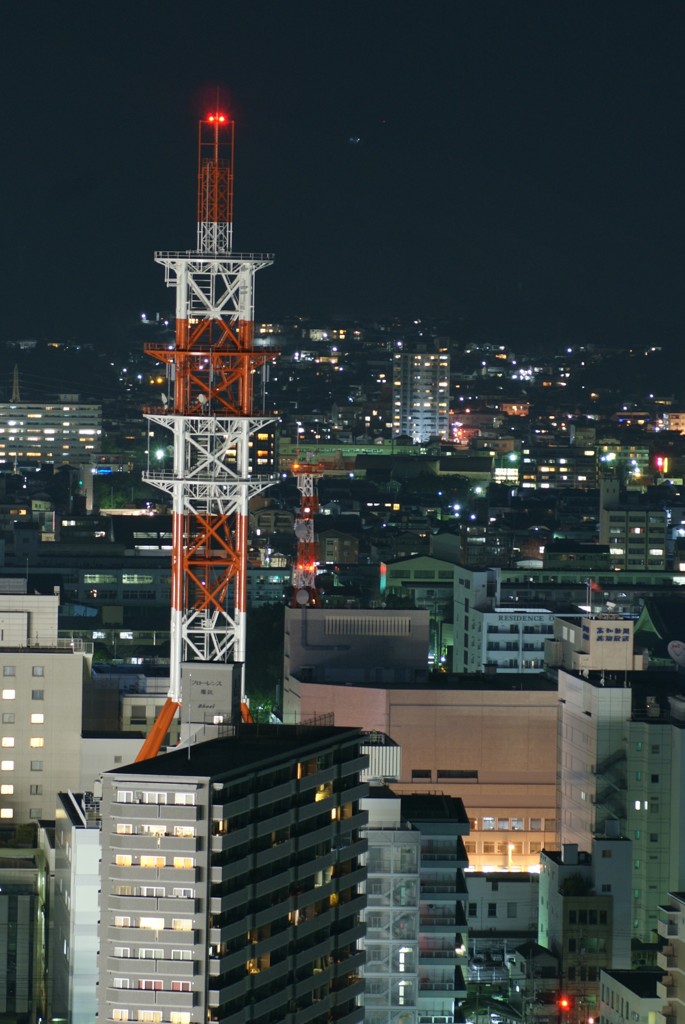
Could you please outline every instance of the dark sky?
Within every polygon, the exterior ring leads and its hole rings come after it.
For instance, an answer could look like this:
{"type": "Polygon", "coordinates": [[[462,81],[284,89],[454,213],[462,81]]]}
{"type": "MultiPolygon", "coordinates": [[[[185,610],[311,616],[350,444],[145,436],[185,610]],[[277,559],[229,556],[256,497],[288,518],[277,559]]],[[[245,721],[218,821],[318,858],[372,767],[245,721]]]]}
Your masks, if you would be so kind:
{"type": "Polygon", "coordinates": [[[361,317],[410,314],[456,319],[464,336],[505,341],[678,344],[684,331],[683,3],[449,0],[310,2],[123,0],[118,4],[40,3],[10,5],[0,68],[3,153],[0,190],[2,327],[0,337],[72,336],[106,345],[121,339],[138,313],[173,306],[152,251],[194,246],[196,124],[213,106],[217,86],[237,124],[235,248],[276,253],[276,265],[257,276],[257,319],[303,312],[361,317]]]}

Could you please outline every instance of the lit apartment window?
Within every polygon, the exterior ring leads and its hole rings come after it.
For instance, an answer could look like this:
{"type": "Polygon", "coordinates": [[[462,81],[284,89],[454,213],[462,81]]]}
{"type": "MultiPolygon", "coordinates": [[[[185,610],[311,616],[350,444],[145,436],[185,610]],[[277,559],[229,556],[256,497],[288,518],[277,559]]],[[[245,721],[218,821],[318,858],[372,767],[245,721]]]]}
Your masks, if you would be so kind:
{"type": "Polygon", "coordinates": [[[113,1020],[116,1021],[129,1021],[129,1010],[124,1008],[113,1008],[112,1012],[113,1020]]]}
{"type": "Polygon", "coordinates": [[[173,832],[174,836],[181,837],[195,837],[195,827],[182,825],[183,826],[174,826],[173,832]]]}
{"type": "Polygon", "coordinates": [[[132,824],[128,823],[117,823],[116,829],[116,833],[119,834],[129,835],[133,834],[133,828],[132,824]]]}
{"type": "Polygon", "coordinates": [[[10,736],[3,736],[0,742],[2,747],[7,748],[11,748],[15,746],[15,738],[10,736]]]}
{"type": "Polygon", "coordinates": [[[176,792],[174,795],[174,803],[178,805],[195,805],[195,793],[190,793],[176,792]]]}
{"type": "Polygon", "coordinates": [[[186,932],[190,932],[192,929],[192,919],[172,919],[172,929],[186,932]]]}
{"type": "Polygon", "coordinates": [[[186,869],[190,869],[194,868],[194,858],[190,857],[174,857],[173,862],[174,868],[186,869]]]}
{"type": "Polygon", "coordinates": [[[29,742],[30,748],[42,748],[44,745],[44,737],[31,737],[29,742]]]}
{"type": "Polygon", "coordinates": [[[2,784],[0,787],[0,795],[14,795],[14,784],[2,784]]]}
{"type": "Polygon", "coordinates": [[[12,808],[0,808],[0,819],[12,819],[14,812],[12,808]]]}
{"type": "Polygon", "coordinates": [[[129,854],[117,854],[115,858],[115,864],[118,866],[124,866],[128,867],[132,866],[132,856],[129,854]]]}
{"type": "Polygon", "coordinates": [[[140,868],[160,868],[166,866],[166,857],[158,855],[141,855],[140,860],[140,868]]]}
{"type": "Polygon", "coordinates": [[[163,1014],[161,1010],[137,1010],[137,1020],[146,1024],[161,1024],[163,1018],[163,1014]]]}
{"type": "Polygon", "coordinates": [[[133,803],[133,791],[126,791],[118,790],[116,794],[116,801],[123,803],[133,803]]]}
{"type": "Polygon", "coordinates": [[[138,927],[157,931],[164,930],[164,917],[152,917],[144,916],[139,918],[138,927]]]}
{"type": "Polygon", "coordinates": [[[5,771],[14,771],[15,765],[14,760],[0,760],[0,770],[5,771]]]}
{"type": "Polygon", "coordinates": [[[190,1024],[190,1011],[171,1011],[170,1016],[170,1024],[190,1024]]]}
{"type": "Polygon", "coordinates": [[[30,724],[44,724],[44,719],[45,717],[43,713],[35,713],[30,715],[30,724]]]}
{"type": "Polygon", "coordinates": [[[8,700],[12,700],[16,699],[16,689],[2,689],[2,699],[8,700]]]}

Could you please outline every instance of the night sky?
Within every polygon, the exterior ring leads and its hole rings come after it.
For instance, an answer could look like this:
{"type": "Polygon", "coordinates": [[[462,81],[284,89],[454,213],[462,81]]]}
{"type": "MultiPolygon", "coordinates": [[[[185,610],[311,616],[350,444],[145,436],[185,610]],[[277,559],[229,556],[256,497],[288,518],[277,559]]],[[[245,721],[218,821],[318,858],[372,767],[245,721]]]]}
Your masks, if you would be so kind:
{"type": "Polygon", "coordinates": [[[74,338],[104,346],[126,341],[139,312],[171,309],[174,302],[152,257],[155,249],[186,249],[194,246],[196,121],[214,107],[217,86],[237,126],[235,249],[276,253],[276,264],[257,277],[257,320],[301,313],[363,318],[397,315],[447,318],[462,339],[535,344],[659,344],[678,349],[684,321],[683,76],[684,4],[664,2],[419,2],[196,2],[123,1],[117,4],[13,3],[6,10],[2,64],[1,341],[18,337],[74,338]]]}

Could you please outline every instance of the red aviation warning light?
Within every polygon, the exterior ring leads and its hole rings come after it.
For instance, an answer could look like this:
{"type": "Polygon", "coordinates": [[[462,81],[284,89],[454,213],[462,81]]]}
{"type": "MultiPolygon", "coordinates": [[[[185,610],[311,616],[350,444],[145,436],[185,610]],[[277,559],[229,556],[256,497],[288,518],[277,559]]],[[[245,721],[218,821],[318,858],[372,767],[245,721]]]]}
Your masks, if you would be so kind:
{"type": "Polygon", "coordinates": [[[566,995],[560,995],[557,1000],[557,1005],[561,1013],[567,1013],[571,1011],[572,1007],[572,1000],[570,996],[566,995]]]}

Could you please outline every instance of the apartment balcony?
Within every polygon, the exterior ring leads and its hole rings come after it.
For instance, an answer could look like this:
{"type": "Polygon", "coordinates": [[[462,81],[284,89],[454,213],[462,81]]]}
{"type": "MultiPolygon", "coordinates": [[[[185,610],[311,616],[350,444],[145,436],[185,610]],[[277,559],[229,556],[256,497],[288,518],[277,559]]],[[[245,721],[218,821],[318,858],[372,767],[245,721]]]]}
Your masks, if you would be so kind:
{"type": "Polygon", "coordinates": [[[677,988],[673,976],[669,975],[664,975],[660,981],[657,981],[656,988],[656,992],[658,997],[665,1000],[675,999],[677,995],[677,988]]]}
{"type": "Polygon", "coordinates": [[[422,901],[434,901],[432,902],[455,900],[458,895],[466,896],[467,891],[464,887],[458,886],[453,882],[428,880],[424,881],[422,880],[420,884],[420,895],[422,901]]]}
{"type": "Polygon", "coordinates": [[[657,966],[665,970],[678,967],[678,961],[671,946],[667,946],[657,953],[657,966]]]}
{"type": "Polygon", "coordinates": [[[447,968],[448,967],[454,967],[456,958],[455,955],[454,946],[437,949],[423,949],[419,950],[418,961],[420,966],[447,968]]]}

